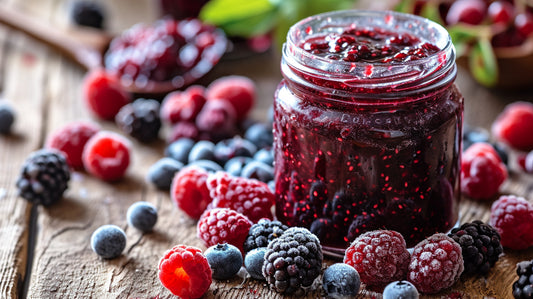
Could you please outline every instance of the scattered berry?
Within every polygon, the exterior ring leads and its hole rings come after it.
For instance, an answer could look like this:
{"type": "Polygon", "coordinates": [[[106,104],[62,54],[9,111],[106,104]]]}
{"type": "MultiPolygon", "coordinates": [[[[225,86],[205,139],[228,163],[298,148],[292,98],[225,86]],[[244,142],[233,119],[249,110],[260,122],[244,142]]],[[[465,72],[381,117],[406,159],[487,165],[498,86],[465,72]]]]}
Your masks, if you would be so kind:
{"type": "Polygon", "coordinates": [[[158,271],[159,279],[163,286],[169,290],[173,294],[182,298],[200,298],[210,287],[212,280],[212,273],[207,259],[202,253],[200,249],[191,246],[177,245],[166,252],[159,262],[158,271]]]}
{"type": "Polygon", "coordinates": [[[129,141],[122,136],[116,133],[108,131],[100,131],[88,140],[84,149],[82,156],[83,163],[86,170],[91,174],[105,181],[115,181],[120,179],[125,175],[130,163],[130,150],[131,146],[129,141]]]}
{"type": "Polygon", "coordinates": [[[189,122],[194,121],[196,117],[202,108],[206,101],[204,94],[204,87],[197,85],[188,87],[185,91],[177,91],[170,93],[163,99],[160,112],[161,116],[161,119],[170,124],[176,124],[183,121],[187,121],[189,122]]]}
{"type": "Polygon", "coordinates": [[[273,130],[272,126],[264,123],[256,123],[251,126],[245,131],[244,138],[251,142],[259,148],[263,148],[272,147],[273,143],[273,130]]]}
{"type": "Polygon", "coordinates": [[[0,101],[0,134],[5,134],[9,133],[13,124],[15,120],[15,113],[12,107],[8,104],[3,101],[0,101]]]}
{"type": "Polygon", "coordinates": [[[267,248],[265,247],[258,247],[246,253],[244,261],[245,268],[252,278],[259,280],[265,280],[265,277],[263,276],[262,269],[264,261],[264,256],[266,252],[267,248]]]}
{"type": "Polygon", "coordinates": [[[254,159],[249,157],[234,157],[227,161],[224,165],[224,170],[230,174],[234,176],[241,176],[242,171],[245,166],[246,165],[251,162],[255,160],[254,159]]]}
{"type": "Polygon", "coordinates": [[[491,208],[490,223],[499,233],[501,237],[501,243],[504,247],[518,250],[527,248],[533,245],[533,205],[523,198],[510,195],[503,195],[493,203],[491,208]]]}
{"type": "Polygon", "coordinates": [[[514,20],[514,25],[517,30],[522,37],[529,37],[533,32],[533,16],[532,14],[528,12],[517,14],[514,20]]]}
{"type": "Polygon", "coordinates": [[[111,259],[119,257],[123,251],[126,245],[126,235],[124,231],[119,227],[115,225],[103,225],[93,232],[91,239],[91,247],[94,252],[98,255],[105,259],[111,259]]]}
{"type": "Polygon", "coordinates": [[[126,105],[121,108],[115,117],[115,121],[119,128],[125,133],[133,137],[141,142],[146,143],[156,140],[158,137],[161,126],[161,121],[159,117],[159,109],[160,105],[158,101],[151,99],[146,99],[140,98],[131,103],[126,105]]]}
{"type": "Polygon", "coordinates": [[[243,246],[244,252],[248,252],[256,248],[267,247],[270,242],[285,232],[289,227],[276,220],[262,219],[255,224],[251,227],[249,231],[246,239],[243,246]]]}
{"type": "Polygon", "coordinates": [[[257,150],[257,147],[249,141],[241,138],[237,136],[237,137],[227,139],[217,142],[214,152],[217,161],[222,165],[223,165],[232,158],[237,157],[253,157],[257,150]]]}
{"type": "Polygon", "coordinates": [[[240,176],[244,178],[256,179],[262,182],[267,183],[274,179],[274,170],[273,166],[271,166],[259,161],[252,161],[245,165],[242,170],[240,176]]]}
{"type": "Polygon", "coordinates": [[[486,9],[486,3],[482,0],[458,0],[454,1],[450,7],[446,16],[446,23],[449,25],[454,25],[458,23],[464,23],[472,25],[476,25],[481,23],[485,17],[486,9]]]}
{"type": "Polygon", "coordinates": [[[63,154],[57,150],[51,149],[41,149],[30,154],[22,166],[21,172],[17,180],[16,184],[19,194],[28,201],[35,204],[41,204],[47,207],[61,199],[64,192],[68,187],[68,183],[70,179],[70,170],[63,154]]]}
{"type": "Polygon", "coordinates": [[[225,76],[227,77],[222,77],[212,82],[208,87],[206,91],[206,95],[208,102],[212,99],[225,99],[232,105],[235,110],[237,120],[244,120],[254,104],[255,100],[255,83],[249,78],[241,76],[225,76]]]}
{"type": "Polygon", "coordinates": [[[515,299],[533,299],[533,260],[529,261],[524,261],[517,263],[516,272],[518,276],[518,280],[513,283],[512,288],[513,289],[512,294],[515,299]]]}
{"type": "Polygon", "coordinates": [[[343,262],[355,268],[361,277],[361,281],[367,285],[374,285],[383,286],[393,281],[402,279],[406,276],[410,255],[406,248],[406,243],[402,235],[396,231],[386,230],[375,230],[363,234],[356,238],[346,250],[343,262]]]}
{"type": "Polygon", "coordinates": [[[209,247],[204,253],[209,263],[210,267],[212,271],[212,278],[219,280],[224,280],[232,278],[235,274],[239,271],[243,264],[243,258],[241,253],[239,249],[231,244],[223,243],[224,244],[219,244],[209,247]]]}
{"type": "Polygon", "coordinates": [[[212,246],[221,243],[228,243],[235,246],[243,253],[243,244],[246,238],[252,223],[246,216],[233,210],[225,208],[213,208],[215,209],[206,210],[199,219],[197,226],[197,235],[203,242],[206,247],[212,246]]]}
{"type": "Polygon", "coordinates": [[[175,175],[173,179],[170,192],[171,198],[176,205],[191,218],[196,219],[200,217],[212,200],[209,195],[209,191],[207,187],[206,182],[208,176],[208,172],[201,168],[193,166],[186,166],[175,175]]]}
{"type": "Polygon", "coordinates": [[[83,168],[83,163],[82,156],[83,150],[88,140],[100,130],[99,125],[93,122],[85,121],[74,121],[76,122],[69,123],[53,132],[48,136],[45,147],[49,148],[53,148],[63,152],[69,165],[74,168],[79,169],[83,168]]]}
{"type": "Polygon", "coordinates": [[[461,164],[461,190],[472,199],[483,200],[489,199],[497,193],[501,185],[507,177],[507,170],[496,150],[489,143],[475,143],[466,150],[463,154],[461,164]]]}
{"type": "Polygon", "coordinates": [[[158,216],[156,207],[152,204],[144,201],[140,201],[133,204],[128,208],[127,213],[127,221],[129,225],[143,232],[151,232],[157,221],[158,216]]]}
{"type": "Polygon", "coordinates": [[[180,138],[169,145],[165,150],[165,156],[169,157],[182,163],[187,165],[190,151],[195,144],[194,140],[187,138],[180,138]]]}
{"type": "Polygon", "coordinates": [[[215,144],[212,142],[208,140],[203,140],[196,142],[194,146],[191,149],[188,156],[188,162],[190,163],[199,160],[208,160],[212,161],[215,160],[215,153],[214,155],[215,148],[215,144]]]}
{"type": "Polygon", "coordinates": [[[461,246],[451,238],[441,233],[437,233],[420,242],[413,248],[413,252],[409,266],[408,280],[422,293],[436,293],[442,290],[450,287],[458,280],[464,269],[464,263],[461,251],[461,246]]]}
{"type": "Polygon", "coordinates": [[[271,210],[274,204],[274,195],[265,183],[259,181],[254,179],[249,179],[232,176],[225,172],[218,172],[209,176],[206,183],[213,201],[212,203],[213,207],[222,208],[230,208],[245,215],[254,223],[258,222],[262,218],[272,219],[273,217],[271,210]]]}
{"type": "Polygon", "coordinates": [[[409,282],[404,280],[399,280],[401,281],[396,281],[391,283],[386,286],[383,292],[383,299],[419,299],[419,294],[415,286],[409,282]]]}
{"type": "Polygon", "coordinates": [[[195,124],[201,133],[200,138],[203,134],[204,139],[212,140],[216,142],[233,136],[237,133],[236,122],[236,117],[235,110],[231,104],[227,100],[221,99],[209,99],[196,117],[195,124]]]}
{"type": "Polygon", "coordinates": [[[328,267],[327,267],[323,274],[322,282],[322,287],[327,294],[328,298],[336,298],[338,299],[355,297],[359,291],[361,283],[359,273],[352,267],[343,263],[336,263],[328,267]]]}
{"type": "Polygon", "coordinates": [[[83,91],[84,99],[89,109],[98,117],[105,120],[112,120],[123,106],[131,102],[131,95],[126,92],[120,83],[119,79],[101,69],[96,69],[86,74],[83,83],[83,91]]]}
{"type": "Polygon", "coordinates": [[[272,148],[262,148],[255,153],[253,157],[254,160],[261,162],[270,166],[273,166],[274,160],[274,154],[272,148]]]}
{"type": "Polygon", "coordinates": [[[73,2],[71,7],[70,16],[73,22],[78,25],[83,26],[91,27],[99,29],[103,29],[104,13],[104,9],[98,2],[78,0],[73,2]]]}
{"type": "Polygon", "coordinates": [[[514,6],[510,3],[506,1],[493,1],[489,6],[487,12],[489,17],[494,24],[500,23],[505,25],[509,23],[514,15],[514,6]]]}
{"type": "Polygon", "coordinates": [[[515,102],[506,106],[502,113],[501,112],[493,123],[491,130],[494,137],[506,143],[513,148],[524,151],[529,151],[533,150],[533,136],[531,133],[533,130],[533,104],[528,102],[515,102]]]}
{"type": "Polygon", "coordinates": [[[207,171],[211,173],[213,173],[219,171],[223,171],[223,168],[218,164],[217,163],[210,160],[197,160],[189,163],[188,166],[196,166],[202,168],[207,171]]]}
{"type": "Polygon", "coordinates": [[[464,132],[463,133],[463,151],[470,147],[471,145],[475,143],[482,142],[488,143],[490,140],[490,133],[486,129],[478,127],[475,127],[471,128],[465,128],[464,132]]]}
{"type": "Polygon", "coordinates": [[[317,237],[304,228],[300,227],[293,227],[288,229],[279,237],[270,242],[265,253],[265,259],[262,270],[263,274],[271,288],[282,294],[300,296],[304,294],[306,288],[312,285],[316,278],[320,275],[323,259],[322,248],[317,237]]]}
{"type": "Polygon", "coordinates": [[[463,275],[474,274],[486,274],[499,258],[499,256],[504,252],[500,240],[500,236],[495,228],[478,220],[476,220],[470,223],[464,223],[458,228],[454,228],[448,235],[461,246],[464,263],[464,270],[463,275]]]}
{"type": "Polygon", "coordinates": [[[154,185],[159,189],[164,190],[169,190],[173,179],[176,173],[184,167],[183,163],[173,159],[165,157],[156,162],[149,168],[147,176],[147,180],[154,185]]]}

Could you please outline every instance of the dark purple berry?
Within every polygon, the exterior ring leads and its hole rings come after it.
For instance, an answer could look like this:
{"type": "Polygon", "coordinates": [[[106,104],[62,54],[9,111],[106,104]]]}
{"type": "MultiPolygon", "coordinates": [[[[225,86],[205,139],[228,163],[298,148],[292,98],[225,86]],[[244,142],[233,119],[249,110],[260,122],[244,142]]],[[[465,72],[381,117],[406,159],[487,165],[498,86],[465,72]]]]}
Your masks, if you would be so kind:
{"type": "Polygon", "coordinates": [[[15,115],[14,111],[11,106],[4,102],[0,102],[0,134],[5,134],[9,133],[13,124],[15,120],[15,115]]]}
{"type": "Polygon", "coordinates": [[[104,8],[98,3],[94,1],[83,1],[79,0],[72,3],[71,12],[71,18],[74,23],[81,26],[94,27],[92,28],[103,29],[103,23],[105,18],[104,13],[104,8]]]}
{"type": "Polygon", "coordinates": [[[184,164],[178,161],[168,157],[164,157],[156,162],[149,168],[147,176],[147,180],[157,187],[158,189],[165,190],[169,190],[171,185],[172,180],[175,174],[176,173],[183,168],[184,164]]]}
{"type": "Polygon", "coordinates": [[[252,178],[266,183],[274,179],[274,170],[272,166],[266,164],[259,161],[252,161],[246,164],[242,170],[241,176],[247,178],[252,178]]]}
{"type": "Polygon", "coordinates": [[[184,164],[188,164],[188,157],[190,152],[192,148],[195,144],[195,140],[188,138],[180,138],[169,145],[165,150],[165,155],[180,162],[184,164]]]}
{"type": "Polygon", "coordinates": [[[196,143],[192,148],[189,154],[188,158],[188,162],[190,163],[199,160],[207,160],[214,161],[215,159],[215,145],[213,142],[206,140],[201,140],[196,143]]]}
{"type": "Polygon", "coordinates": [[[253,157],[257,150],[257,148],[254,144],[247,140],[239,137],[233,137],[235,138],[226,139],[219,142],[216,145],[214,152],[216,159],[219,163],[223,165],[231,158],[240,156],[245,157],[253,157]]]}
{"type": "Polygon", "coordinates": [[[138,99],[132,103],[126,105],[121,108],[115,118],[115,121],[121,130],[141,142],[146,143],[153,141],[157,139],[162,124],[159,115],[159,109],[160,105],[158,101],[151,99],[138,99]]]}
{"type": "Polygon", "coordinates": [[[195,160],[197,161],[193,161],[187,165],[189,166],[193,166],[191,165],[197,166],[204,169],[205,170],[212,173],[219,171],[223,171],[223,169],[220,165],[213,161],[209,160],[195,160]]]}
{"type": "Polygon", "coordinates": [[[227,161],[224,166],[224,170],[234,176],[241,176],[242,171],[245,165],[253,161],[254,161],[254,159],[249,157],[234,157],[227,161]]]}
{"type": "Polygon", "coordinates": [[[244,138],[248,140],[254,144],[259,148],[272,147],[273,143],[273,137],[272,126],[262,123],[256,123],[248,128],[244,134],[244,138]]]}

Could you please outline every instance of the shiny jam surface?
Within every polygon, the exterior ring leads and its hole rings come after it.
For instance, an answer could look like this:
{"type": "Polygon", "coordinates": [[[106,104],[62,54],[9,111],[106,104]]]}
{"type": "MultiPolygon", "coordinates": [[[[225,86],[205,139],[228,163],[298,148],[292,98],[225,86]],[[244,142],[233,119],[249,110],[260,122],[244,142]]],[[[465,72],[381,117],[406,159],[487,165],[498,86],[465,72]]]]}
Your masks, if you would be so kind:
{"type": "MultiPolygon", "coordinates": [[[[463,102],[462,97],[451,80],[443,84],[424,85],[428,88],[411,87],[408,92],[395,91],[394,83],[385,90],[368,88],[353,88],[343,80],[336,81],[307,72],[300,72],[282,60],[282,70],[284,77],[276,92],[274,106],[274,139],[277,218],[288,225],[307,227],[319,237],[326,251],[342,255],[349,243],[364,232],[377,229],[391,229],[402,233],[409,248],[435,232],[446,232],[454,226],[458,219],[459,189],[459,160],[463,102]]],[[[296,45],[305,51],[327,59],[355,62],[368,61],[384,64],[398,64],[432,55],[440,50],[437,46],[424,42],[413,36],[391,32],[362,38],[359,42],[354,30],[348,34],[356,39],[350,45],[336,48],[346,31],[341,34],[312,35],[296,45]],[[372,50],[354,60],[347,56],[361,45],[372,50]],[[399,39],[403,40],[401,46],[393,45],[384,52],[382,46],[399,39]]],[[[378,28],[375,32],[385,32],[378,28]]]]}

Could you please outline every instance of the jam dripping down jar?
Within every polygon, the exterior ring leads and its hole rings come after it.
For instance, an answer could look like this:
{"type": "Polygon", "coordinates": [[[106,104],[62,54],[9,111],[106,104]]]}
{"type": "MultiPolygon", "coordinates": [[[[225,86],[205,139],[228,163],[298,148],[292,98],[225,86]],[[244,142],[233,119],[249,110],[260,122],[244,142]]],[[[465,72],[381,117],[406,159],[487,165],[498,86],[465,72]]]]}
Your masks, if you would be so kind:
{"type": "Polygon", "coordinates": [[[325,13],[304,19],[291,27],[282,51],[281,68],[283,79],[276,90],[274,104],[274,133],[276,217],[288,226],[300,226],[308,228],[319,237],[327,254],[342,256],[346,247],[360,234],[374,229],[388,229],[400,232],[404,237],[408,247],[437,232],[447,232],[457,223],[460,195],[460,163],[463,98],[454,83],[456,76],[455,51],[449,35],[443,27],[429,20],[417,16],[393,12],[348,10],[325,13]]]}

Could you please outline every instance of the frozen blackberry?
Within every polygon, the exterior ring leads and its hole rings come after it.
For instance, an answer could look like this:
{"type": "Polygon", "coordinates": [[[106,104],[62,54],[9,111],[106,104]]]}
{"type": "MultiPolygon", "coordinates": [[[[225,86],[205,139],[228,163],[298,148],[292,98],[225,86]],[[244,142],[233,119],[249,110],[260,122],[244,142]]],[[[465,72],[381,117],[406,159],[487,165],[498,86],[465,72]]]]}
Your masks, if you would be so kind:
{"type": "Polygon", "coordinates": [[[141,142],[146,143],[150,142],[158,138],[159,131],[161,127],[161,121],[159,115],[159,110],[160,104],[156,100],[139,98],[132,103],[126,105],[121,108],[115,118],[115,122],[121,130],[141,142]]]}
{"type": "Polygon", "coordinates": [[[57,202],[62,196],[64,192],[68,187],[68,182],[70,179],[70,170],[65,157],[61,152],[51,149],[42,149],[30,154],[22,167],[19,177],[16,183],[20,195],[31,203],[40,204],[47,206],[57,202]]]}
{"type": "Polygon", "coordinates": [[[499,256],[504,252],[500,240],[500,236],[495,228],[478,220],[476,220],[470,223],[464,223],[461,227],[452,229],[449,235],[452,239],[461,245],[464,262],[464,270],[463,274],[486,274],[499,258],[499,256]]]}
{"type": "Polygon", "coordinates": [[[529,261],[523,261],[517,264],[516,272],[518,276],[518,280],[513,283],[512,288],[513,288],[512,292],[515,299],[529,299],[533,298],[533,260],[529,261]]]}
{"type": "Polygon", "coordinates": [[[243,247],[245,252],[248,252],[256,248],[267,247],[270,242],[281,235],[289,228],[280,222],[275,220],[261,219],[255,224],[251,227],[243,247]]]}
{"type": "Polygon", "coordinates": [[[322,248],[317,237],[304,228],[300,227],[293,227],[288,229],[279,237],[270,242],[265,253],[265,259],[262,270],[268,284],[277,292],[286,295],[294,295],[299,296],[305,294],[305,288],[310,287],[321,272],[321,268],[323,259],[322,248]]]}
{"type": "Polygon", "coordinates": [[[102,6],[98,3],[93,1],[75,1],[72,5],[70,14],[73,22],[78,25],[83,26],[91,27],[101,29],[103,28],[104,16],[104,10],[102,6]]]}

